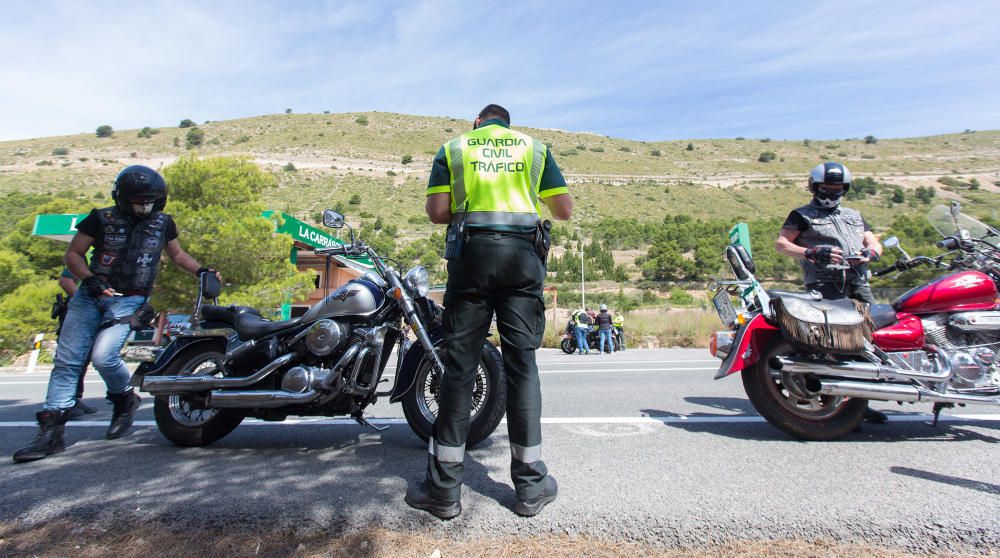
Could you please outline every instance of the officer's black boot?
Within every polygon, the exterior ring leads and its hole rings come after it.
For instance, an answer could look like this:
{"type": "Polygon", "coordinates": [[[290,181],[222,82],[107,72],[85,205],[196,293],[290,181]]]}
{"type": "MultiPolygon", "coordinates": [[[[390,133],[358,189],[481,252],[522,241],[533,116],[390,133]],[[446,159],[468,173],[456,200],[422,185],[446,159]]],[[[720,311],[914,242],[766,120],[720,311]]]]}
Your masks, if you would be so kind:
{"type": "Polygon", "coordinates": [[[106,434],[106,438],[110,440],[119,438],[125,434],[131,427],[134,421],[134,413],[139,407],[141,399],[132,389],[124,393],[116,394],[108,393],[106,398],[113,403],[113,413],[110,425],[106,434]]]}
{"type": "Polygon", "coordinates": [[[13,456],[13,461],[17,463],[28,462],[42,459],[50,455],[64,451],[64,428],[69,415],[68,410],[44,410],[36,414],[39,430],[33,442],[29,445],[17,451],[13,456]]]}
{"type": "Polygon", "coordinates": [[[454,500],[436,497],[433,493],[430,483],[425,480],[417,484],[410,485],[407,490],[404,500],[410,507],[428,512],[443,520],[448,520],[458,516],[462,510],[460,500],[454,500]]]}
{"type": "Polygon", "coordinates": [[[536,497],[523,499],[519,498],[515,506],[515,513],[522,516],[529,517],[539,514],[546,505],[556,500],[558,491],[558,486],[556,480],[550,475],[546,475],[543,481],[543,489],[536,497]]]}

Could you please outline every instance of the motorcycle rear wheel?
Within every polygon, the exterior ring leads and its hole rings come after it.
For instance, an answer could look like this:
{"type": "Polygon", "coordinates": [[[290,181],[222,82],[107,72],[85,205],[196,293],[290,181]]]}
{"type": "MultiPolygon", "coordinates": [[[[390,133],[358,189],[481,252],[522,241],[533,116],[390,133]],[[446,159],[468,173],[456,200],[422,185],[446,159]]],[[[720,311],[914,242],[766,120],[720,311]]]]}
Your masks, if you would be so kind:
{"type": "Polygon", "coordinates": [[[793,386],[792,390],[782,382],[797,382],[805,379],[800,376],[783,375],[771,366],[770,361],[776,357],[793,353],[792,349],[782,337],[777,336],[765,346],[756,364],[751,368],[743,370],[742,377],[746,393],[754,407],[769,423],[788,434],[799,439],[815,441],[826,441],[838,439],[855,430],[863,419],[868,400],[862,399],[820,395],[809,398],[798,397],[795,392],[802,393],[803,389],[793,386]]]}
{"type": "MultiPolygon", "coordinates": [[[[507,381],[504,371],[502,357],[497,348],[487,341],[482,348],[476,374],[470,418],[469,430],[466,447],[471,448],[488,438],[497,427],[505,414],[507,381]]],[[[421,362],[417,371],[414,386],[402,399],[402,405],[405,417],[412,430],[426,443],[433,434],[433,425],[437,415],[440,385],[438,374],[433,368],[429,360],[425,358],[421,362]]]]}
{"type": "MultiPolygon", "coordinates": [[[[170,395],[154,397],[154,416],[159,430],[169,440],[176,445],[186,447],[196,447],[208,445],[224,437],[234,430],[244,419],[243,415],[234,410],[226,409],[200,409],[188,396],[170,395]]],[[[217,373],[225,357],[225,352],[218,347],[210,346],[196,349],[174,361],[166,370],[164,375],[200,375],[217,373]]]]}

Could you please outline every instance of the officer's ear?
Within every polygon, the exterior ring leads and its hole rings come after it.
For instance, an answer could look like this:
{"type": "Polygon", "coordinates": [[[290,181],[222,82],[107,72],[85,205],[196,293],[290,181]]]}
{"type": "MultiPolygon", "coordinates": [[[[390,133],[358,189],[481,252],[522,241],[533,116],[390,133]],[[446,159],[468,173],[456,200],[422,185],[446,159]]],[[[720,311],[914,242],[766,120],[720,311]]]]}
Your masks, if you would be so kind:
{"type": "Polygon", "coordinates": [[[473,126],[473,130],[477,129],[480,126],[481,122],[481,117],[477,116],[474,121],[473,126]]]}

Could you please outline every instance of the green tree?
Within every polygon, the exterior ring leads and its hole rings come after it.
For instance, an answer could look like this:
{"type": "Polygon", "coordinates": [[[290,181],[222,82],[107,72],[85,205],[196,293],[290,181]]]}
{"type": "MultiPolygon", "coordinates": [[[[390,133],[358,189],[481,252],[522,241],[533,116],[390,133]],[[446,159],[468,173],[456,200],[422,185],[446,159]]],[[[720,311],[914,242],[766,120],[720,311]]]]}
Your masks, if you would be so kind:
{"type": "Polygon", "coordinates": [[[185,119],[181,120],[178,127],[181,128],[190,128],[195,126],[195,123],[190,119],[185,119]]]}
{"type": "Polygon", "coordinates": [[[198,147],[204,144],[205,132],[197,127],[192,127],[187,131],[186,139],[188,148],[198,147]]]}
{"type": "Polygon", "coordinates": [[[0,297],[1,297],[13,291],[24,284],[35,278],[35,274],[26,257],[12,250],[5,248],[0,248],[0,297]]]}
{"type": "MultiPolygon", "coordinates": [[[[203,265],[214,267],[222,273],[226,286],[221,297],[223,303],[239,303],[261,308],[275,308],[285,301],[300,298],[312,290],[313,274],[300,272],[288,261],[293,242],[288,235],[273,234],[277,223],[262,216],[261,192],[276,186],[277,180],[246,158],[223,157],[199,159],[192,154],[184,157],[163,170],[163,174],[171,188],[168,206],[176,221],[181,245],[203,265]]],[[[153,300],[157,309],[187,309],[192,305],[197,288],[197,280],[164,259],[153,300]]]]}
{"type": "Polygon", "coordinates": [[[105,138],[113,136],[113,128],[109,125],[100,125],[96,130],[96,136],[99,138],[105,138]]]}
{"type": "Polygon", "coordinates": [[[864,139],[864,143],[867,144],[875,144],[879,141],[878,140],[875,136],[871,135],[867,135],[864,139]]]}
{"type": "Polygon", "coordinates": [[[686,147],[686,150],[689,151],[694,151],[695,149],[693,143],[688,143],[686,147]]]}
{"type": "Polygon", "coordinates": [[[84,213],[95,206],[76,199],[58,198],[41,204],[27,212],[17,220],[15,226],[0,242],[0,247],[11,250],[21,255],[33,274],[47,278],[56,278],[63,268],[63,256],[67,247],[65,243],[32,235],[37,214],[59,213],[63,214],[84,213]]]}
{"type": "Polygon", "coordinates": [[[891,199],[893,203],[905,203],[905,196],[904,192],[902,188],[898,186],[896,186],[893,191],[891,199]]]}
{"type": "Polygon", "coordinates": [[[46,338],[54,334],[57,324],[50,316],[52,302],[56,294],[61,291],[54,280],[40,279],[22,285],[0,298],[0,360],[6,360],[10,357],[28,352],[34,337],[38,333],[47,333],[46,338]]]}
{"type": "Polygon", "coordinates": [[[405,165],[411,163],[413,159],[412,155],[407,154],[407,155],[402,156],[401,163],[405,165]]]}

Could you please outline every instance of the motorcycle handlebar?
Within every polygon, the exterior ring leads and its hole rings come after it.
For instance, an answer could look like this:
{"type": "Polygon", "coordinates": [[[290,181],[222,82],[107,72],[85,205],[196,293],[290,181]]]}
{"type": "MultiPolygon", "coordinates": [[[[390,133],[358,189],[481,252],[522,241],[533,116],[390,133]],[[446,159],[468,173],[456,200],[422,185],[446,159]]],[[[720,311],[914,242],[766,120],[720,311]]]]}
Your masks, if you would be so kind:
{"type": "Polygon", "coordinates": [[[959,242],[957,238],[952,237],[948,237],[944,239],[936,242],[935,245],[938,249],[951,250],[955,249],[959,247],[959,242]]]}

